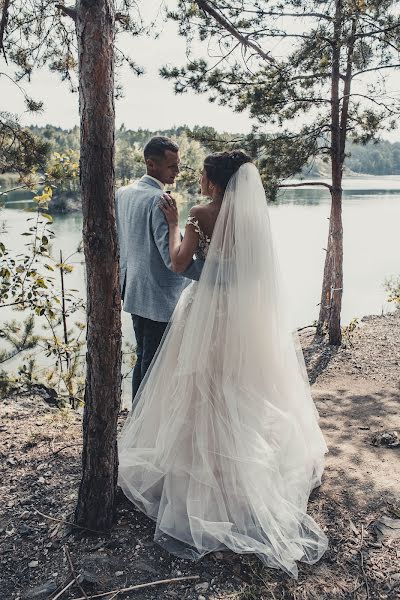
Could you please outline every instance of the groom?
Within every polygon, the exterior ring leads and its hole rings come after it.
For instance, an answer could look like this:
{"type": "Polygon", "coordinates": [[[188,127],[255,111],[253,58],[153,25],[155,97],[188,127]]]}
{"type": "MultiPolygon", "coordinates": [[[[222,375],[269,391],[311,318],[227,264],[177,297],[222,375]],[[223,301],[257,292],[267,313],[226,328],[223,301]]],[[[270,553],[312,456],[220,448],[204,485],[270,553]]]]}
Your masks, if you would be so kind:
{"type": "Polygon", "coordinates": [[[137,346],[136,349],[137,359],[132,378],[132,394],[133,400],[156,352],[179,298],[189,279],[198,280],[204,263],[195,259],[183,274],[173,273],[169,252],[169,227],[159,206],[160,199],[163,195],[165,186],[173,184],[179,172],[179,147],[171,139],[161,136],[151,138],[144,148],[144,156],[147,173],[139,181],[119,189],[116,194],[116,214],[120,251],[120,278],[124,312],[131,313],[137,346]]]}

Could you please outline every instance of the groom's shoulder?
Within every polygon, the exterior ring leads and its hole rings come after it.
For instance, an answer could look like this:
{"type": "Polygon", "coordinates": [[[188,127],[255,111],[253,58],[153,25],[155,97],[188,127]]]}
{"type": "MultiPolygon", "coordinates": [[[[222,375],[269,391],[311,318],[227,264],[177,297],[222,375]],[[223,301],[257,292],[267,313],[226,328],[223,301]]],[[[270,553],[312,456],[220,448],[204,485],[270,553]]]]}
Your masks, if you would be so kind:
{"type": "Polygon", "coordinates": [[[152,197],[157,198],[163,194],[163,190],[152,186],[147,185],[139,179],[127,185],[119,187],[115,195],[120,196],[142,195],[150,198],[152,197]]]}
{"type": "Polygon", "coordinates": [[[135,190],[137,182],[135,181],[132,183],[128,184],[124,186],[119,187],[116,191],[116,197],[128,194],[135,190]]]}

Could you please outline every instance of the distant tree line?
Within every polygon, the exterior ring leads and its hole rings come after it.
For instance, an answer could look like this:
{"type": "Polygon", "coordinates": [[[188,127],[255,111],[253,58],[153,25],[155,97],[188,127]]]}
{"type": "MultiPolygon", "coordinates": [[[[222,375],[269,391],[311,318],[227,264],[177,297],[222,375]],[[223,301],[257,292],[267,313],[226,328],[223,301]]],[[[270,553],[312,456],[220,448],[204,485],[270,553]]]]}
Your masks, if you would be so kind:
{"type": "MultiPolygon", "coordinates": [[[[144,174],[144,165],[142,155],[142,149],[150,137],[157,134],[175,138],[182,148],[183,164],[197,171],[201,166],[201,162],[207,151],[206,145],[191,138],[191,130],[185,126],[177,127],[156,131],[145,129],[131,130],[122,125],[116,132],[116,177],[123,184],[144,174]]],[[[349,172],[374,175],[400,175],[400,142],[392,143],[384,139],[376,143],[357,144],[349,141],[346,153],[345,166],[349,172]]],[[[30,133],[47,143],[50,152],[65,152],[69,150],[79,150],[79,130],[77,126],[69,130],[51,125],[41,127],[33,126],[29,128],[30,133]]],[[[326,167],[320,158],[305,167],[302,172],[308,176],[325,175],[326,167]]],[[[239,134],[224,134],[230,138],[240,138],[239,134]]]]}
{"type": "MultiPolygon", "coordinates": [[[[348,142],[345,161],[345,173],[349,174],[353,173],[380,176],[391,175],[400,175],[400,142],[391,143],[385,140],[377,142],[370,142],[366,144],[356,144],[352,142],[348,142]]],[[[306,177],[315,176],[324,176],[330,168],[322,158],[318,158],[308,164],[302,169],[301,174],[306,177]]]]}
{"type": "MultiPolygon", "coordinates": [[[[181,177],[178,186],[178,191],[193,193],[197,192],[199,174],[206,152],[205,146],[191,136],[188,127],[177,127],[165,130],[151,131],[146,129],[130,130],[121,125],[116,134],[115,173],[118,186],[123,185],[145,174],[145,166],[143,158],[143,148],[147,141],[154,135],[163,135],[173,138],[180,146],[182,162],[181,177]]],[[[67,130],[51,125],[47,125],[43,127],[33,126],[29,128],[29,133],[46,143],[49,157],[54,153],[62,153],[79,150],[79,139],[80,131],[78,127],[67,130]]]]}

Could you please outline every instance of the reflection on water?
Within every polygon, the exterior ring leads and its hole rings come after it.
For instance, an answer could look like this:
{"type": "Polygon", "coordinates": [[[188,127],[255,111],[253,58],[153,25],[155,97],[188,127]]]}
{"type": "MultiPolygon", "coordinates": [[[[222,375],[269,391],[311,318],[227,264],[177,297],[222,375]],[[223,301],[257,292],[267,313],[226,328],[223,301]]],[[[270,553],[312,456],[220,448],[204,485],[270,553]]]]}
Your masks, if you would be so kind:
{"type": "MultiPolygon", "coordinates": [[[[376,177],[372,177],[352,178],[343,178],[343,194],[344,204],[348,200],[356,197],[363,198],[371,197],[373,198],[389,195],[400,195],[400,176],[376,177]]],[[[308,187],[283,188],[279,191],[276,204],[288,204],[309,205],[325,203],[330,203],[330,191],[325,187],[306,186],[308,187]]],[[[301,183],[301,180],[296,180],[292,179],[291,183],[301,183]]]]}

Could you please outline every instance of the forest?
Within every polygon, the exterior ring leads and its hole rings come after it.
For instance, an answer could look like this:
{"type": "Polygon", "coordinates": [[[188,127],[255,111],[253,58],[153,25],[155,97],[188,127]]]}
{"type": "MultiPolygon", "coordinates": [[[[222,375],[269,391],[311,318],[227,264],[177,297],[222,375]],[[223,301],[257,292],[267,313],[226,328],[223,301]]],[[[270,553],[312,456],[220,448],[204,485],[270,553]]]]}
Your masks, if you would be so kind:
{"type": "MultiPolygon", "coordinates": [[[[226,132],[222,134],[200,127],[191,129],[185,125],[158,131],[150,131],[145,129],[133,130],[128,129],[122,124],[116,131],[116,146],[115,169],[117,181],[123,185],[144,174],[144,164],[142,150],[145,143],[154,135],[163,135],[175,139],[181,149],[182,161],[182,173],[178,188],[182,191],[195,192],[197,185],[192,174],[200,171],[203,159],[213,148],[213,142],[207,143],[207,139],[212,140],[219,137],[222,141],[239,140],[243,137],[236,133],[226,132]]],[[[381,139],[362,144],[348,141],[344,166],[346,176],[356,174],[381,176],[400,175],[400,142],[392,143],[386,140],[381,139]]],[[[45,143],[47,161],[55,153],[65,153],[73,151],[79,159],[79,138],[80,132],[78,127],[68,130],[50,125],[41,127],[31,126],[27,128],[32,135],[45,143]]],[[[306,177],[324,177],[328,172],[328,166],[322,158],[309,160],[295,176],[306,177]]],[[[4,190],[18,179],[10,173],[2,173],[0,177],[0,184],[4,190]]]]}

